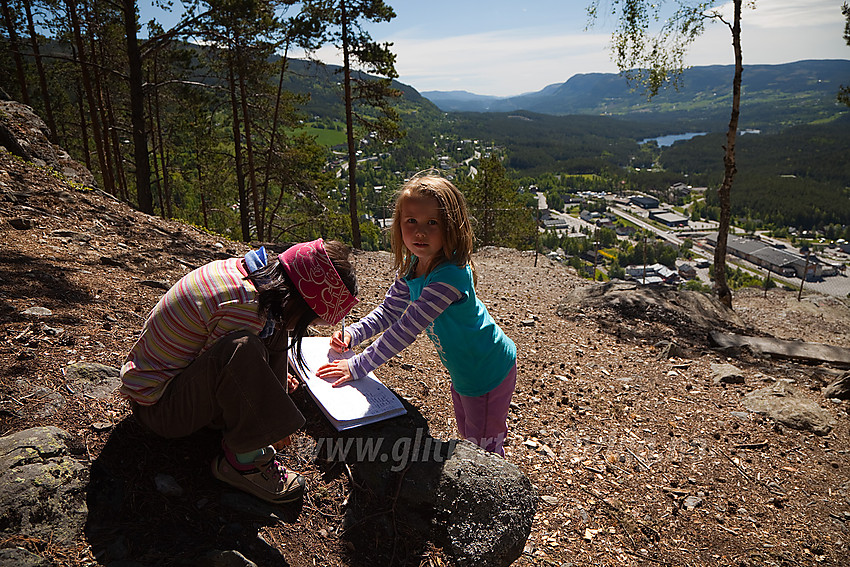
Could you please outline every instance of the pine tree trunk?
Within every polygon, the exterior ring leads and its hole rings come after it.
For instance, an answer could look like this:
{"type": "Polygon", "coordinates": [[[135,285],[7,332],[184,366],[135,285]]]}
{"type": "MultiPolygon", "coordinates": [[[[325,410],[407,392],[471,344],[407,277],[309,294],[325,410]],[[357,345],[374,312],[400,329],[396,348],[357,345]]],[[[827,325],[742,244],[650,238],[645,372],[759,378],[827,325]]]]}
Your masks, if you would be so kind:
{"type": "Polygon", "coordinates": [[[726,140],[724,162],[724,178],[718,193],[720,208],[720,215],[717,240],[714,261],[715,291],[720,301],[728,307],[732,309],[732,295],[726,279],[726,265],[727,239],[731,221],[731,190],[734,178],[737,172],[735,147],[739,118],[743,64],[742,60],[741,37],[741,12],[742,0],[734,0],[734,20],[732,26],[733,47],[735,59],[735,69],[733,81],[733,94],[731,115],[726,140]]]}
{"type": "MultiPolygon", "coordinates": [[[[105,89],[101,77],[101,66],[94,63],[91,67],[91,77],[99,120],[101,127],[102,148],[104,159],[104,166],[101,173],[104,181],[104,189],[111,194],[119,196],[115,188],[114,159],[109,141],[109,132],[114,129],[115,125],[110,123],[107,117],[107,105],[104,96],[105,89]]],[[[87,25],[85,29],[89,43],[90,61],[105,61],[103,53],[98,54],[98,47],[103,48],[103,42],[95,42],[95,30],[99,27],[95,14],[91,14],[91,5],[86,2],[82,2],[87,25]]]]}
{"type": "MultiPolygon", "coordinates": [[[[148,129],[151,132],[149,164],[150,164],[152,176],[150,176],[152,197],[156,197],[155,201],[159,203],[159,214],[161,218],[166,218],[165,203],[162,187],[162,179],[159,170],[159,162],[157,158],[158,147],[157,146],[158,139],[154,122],[154,117],[153,102],[152,97],[146,97],[148,129]]],[[[154,212],[149,213],[154,215],[154,212]]]]}
{"type": "Polygon", "coordinates": [[[91,124],[92,135],[94,139],[98,160],[104,185],[103,189],[110,193],[114,190],[108,177],[108,170],[97,101],[93,88],[88,67],[88,62],[85,52],[79,18],[76,8],[76,4],[70,0],[66,0],[74,41],[76,46],[81,78],[85,97],[88,105],[88,114],[91,124]]]}
{"type": "MultiPolygon", "coordinates": [[[[129,198],[125,170],[123,162],[118,134],[118,128],[114,127],[110,129],[109,141],[112,147],[112,152],[115,157],[115,174],[118,191],[118,197],[128,202],[129,198]]],[[[111,98],[109,95],[109,90],[105,91],[109,123],[113,125],[117,123],[111,98]]]]}
{"type": "MultiPolygon", "coordinates": [[[[263,179],[262,184],[262,205],[261,209],[265,211],[268,205],[269,191],[269,183],[271,175],[271,167],[275,160],[275,147],[279,125],[280,109],[283,91],[284,78],[288,63],[288,49],[289,45],[287,42],[280,64],[279,82],[276,95],[271,130],[269,136],[269,140],[263,179]]],[[[275,217],[283,196],[283,179],[280,184],[281,185],[277,201],[274,206],[269,212],[268,219],[268,233],[270,237],[275,217]]]]}
{"type": "Polygon", "coordinates": [[[349,24],[344,0],[341,3],[341,17],[342,39],[344,62],[344,94],[346,121],[346,129],[348,149],[349,204],[349,211],[352,234],[352,244],[354,248],[361,248],[361,237],[357,206],[356,157],[356,148],[354,143],[353,104],[351,86],[350,49],[348,31],[349,24]]]}
{"type": "Polygon", "coordinates": [[[258,240],[263,242],[265,233],[263,224],[264,222],[259,205],[259,198],[255,172],[255,166],[251,125],[251,115],[248,102],[248,91],[245,79],[246,71],[242,62],[241,50],[237,54],[239,84],[242,113],[244,128],[245,148],[246,152],[248,184],[254,212],[254,219],[258,240]]]}
{"type": "Polygon", "coordinates": [[[135,0],[122,0],[127,47],[129,76],[129,90],[131,113],[131,124],[136,172],[136,193],[139,209],[148,214],[153,214],[153,198],[151,190],[150,167],[144,109],[144,91],[141,53],[138,42],[135,9],[135,0]]]}
{"type": "Polygon", "coordinates": [[[84,105],[83,101],[84,97],[81,91],[79,84],[75,84],[76,98],[78,102],[77,107],[80,123],[80,135],[83,148],[84,161],[87,169],[92,171],[91,151],[90,147],[88,129],[85,114],[84,105]]]}
{"type": "Polygon", "coordinates": [[[240,121],[234,72],[234,67],[232,47],[228,57],[228,67],[229,91],[231,102],[233,136],[234,144],[235,172],[236,173],[240,216],[240,221],[243,241],[250,242],[250,227],[248,213],[248,205],[245,187],[244,167],[242,161],[241,126],[240,121]]]}
{"type": "Polygon", "coordinates": [[[7,0],[2,0],[1,5],[5,24],[9,38],[9,43],[15,63],[17,77],[23,103],[29,106],[31,105],[29,97],[25,70],[22,55],[21,57],[20,47],[16,31],[15,22],[7,0]]]}
{"type": "MultiPolygon", "coordinates": [[[[164,209],[163,215],[167,218],[173,218],[173,201],[170,183],[168,153],[164,141],[163,130],[161,116],[161,107],[158,89],[154,94],[154,116],[156,127],[156,134],[158,141],[160,159],[161,171],[160,181],[162,186],[164,209]]],[[[158,66],[156,61],[154,61],[153,70],[154,75],[153,80],[154,84],[158,84],[159,80],[158,73],[158,66]]]]}

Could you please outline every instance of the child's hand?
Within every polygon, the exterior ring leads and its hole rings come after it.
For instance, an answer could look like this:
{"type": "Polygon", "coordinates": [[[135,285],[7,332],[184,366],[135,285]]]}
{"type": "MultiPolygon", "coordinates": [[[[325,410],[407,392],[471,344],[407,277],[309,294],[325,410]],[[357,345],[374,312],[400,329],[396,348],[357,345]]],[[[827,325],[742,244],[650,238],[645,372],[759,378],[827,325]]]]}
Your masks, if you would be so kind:
{"type": "Polygon", "coordinates": [[[334,388],[352,380],[351,372],[349,367],[348,360],[344,359],[340,359],[324,365],[317,369],[316,376],[323,379],[337,379],[332,385],[334,388]]]}
{"type": "Polygon", "coordinates": [[[336,330],[331,337],[330,345],[332,349],[339,353],[346,352],[349,348],[351,337],[349,333],[344,332],[344,330],[336,330]]]}
{"type": "Polygon", "coordinates": [[[296,377],[291,374],[287,374],[287,392],[292,393],[298,388],[299,382],[296,377]]]}

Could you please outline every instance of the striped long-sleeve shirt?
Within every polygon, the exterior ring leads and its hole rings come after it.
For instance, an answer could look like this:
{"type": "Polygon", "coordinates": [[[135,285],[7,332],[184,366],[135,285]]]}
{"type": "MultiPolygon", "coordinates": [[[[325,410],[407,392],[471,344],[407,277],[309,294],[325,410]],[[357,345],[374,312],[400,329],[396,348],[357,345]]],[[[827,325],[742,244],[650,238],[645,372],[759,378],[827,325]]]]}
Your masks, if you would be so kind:
{"type": "Polygon", "coordinates": [[[266,320],[258,316],[255,287],[243,278],[246,274],[241,258],[213,261],[191,272],[178,281],[159,301],[150,314],[137,341],[121,369],[122,385],[120,392],[143,405],[155,404],[162,395],[169,381],[195,360],[199,355],[228,333],[245,330],[259,335],[266,320]]]}
{"type": "Polygon", "coordinates": [[[381,336],[361,354],[350,359],[349,366],[353,380],[361,378],[381,365],[413,343],[417,335],[423,331],[450,305],[464,297],[458,289],[444,282],[433,282],[424,288],[419,298],[411,303],[408,283],[400,277],[389,289],[382,304],[361,320],[346,329],[351,336],[351,346],[355,346],[364,340],[383,332],[381,336]]]}
{"type": "Polygon", "coordinates": [[[347,329],[351,336],[351,346],[383,331],[382,335],[360,354],[349,359],[349,368],[354,379],[359,379],[411,344],[419,333],[424,331],[435,345],[438,355],[451,376],[453,388],[463,396],[480,396],[498,386],[516,363],[516,347],[495,322],[475,292],[471,266],[459,266],[445,262],[424,276],[416,278],[400,278],[390,288],[382,304],[359,322],[347,329]]]}

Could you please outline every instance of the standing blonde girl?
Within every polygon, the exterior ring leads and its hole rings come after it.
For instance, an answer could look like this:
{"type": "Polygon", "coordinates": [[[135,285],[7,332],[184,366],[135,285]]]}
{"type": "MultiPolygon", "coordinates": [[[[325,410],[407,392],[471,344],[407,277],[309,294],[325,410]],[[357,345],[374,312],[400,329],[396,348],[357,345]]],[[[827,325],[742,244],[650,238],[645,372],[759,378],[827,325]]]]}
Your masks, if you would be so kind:
{"type": "Polygon", "coordinates": [[[473,234],[464,197],[452,183],[439,176],[426,175],[412,178],[402,188],[396,200],[392,230],[392,242],[398,278],[389,289],[382,304],[358,322],[334,333],[331,339],[331,347],[340,352],[382,332],[381,336],[361,353],[347,360],[337,360],[318,369],[317,376],[335,380],[334,387],[361,378],[413,343],[418,334],[425,331],[436,347],[439,357],[450,374],[452,398],[459,434],[488,451],[504,456],[503,444],[507,434],[507,413],[516,382],[516,347],[494,321],[474,291],[475,275],[472,263],[473,234]]]}

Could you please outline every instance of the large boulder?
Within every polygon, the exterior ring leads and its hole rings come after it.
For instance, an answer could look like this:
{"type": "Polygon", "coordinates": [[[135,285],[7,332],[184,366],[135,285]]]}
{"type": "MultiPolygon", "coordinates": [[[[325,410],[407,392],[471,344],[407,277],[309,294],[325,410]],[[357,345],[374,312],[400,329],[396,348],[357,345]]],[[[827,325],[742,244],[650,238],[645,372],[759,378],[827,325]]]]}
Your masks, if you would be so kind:
{"type": "Polygon", "coordinates": [[[672,329],[679,336],[693,338],[697,343],[704,341],[709,331],[718,329],[739,330],[745,328],[745,323],[735,312],[710,295],[692,291],[680,290],[670,286],[643,286],[633,282],[614,279],[608,282],[576,288],[559,302],[557,314],[562,317],[568,317],[575,313],[594,313],[599,320],[604,322],[613,330],[619,329],[625,332],[634,332],[630,320],[639,319],[662,324],[672,329]]]}
{"type": "Polygon", "coordinates": [[[434,524],[435,538],[456,561],[459,566],[493,567],[510,565],[521,555],[530,532],[537,505],[537,494],[529,479],[513,464],[498,456],[484,451],[467,441],[456,444],[454,453],[444,465],[440,477],[439,488],[435,495],[436,514],[434,524]]]}
{"type": "MultiPolygon", "coordinates": [[[[334,460],[344,460],[351,470],[354,489],[347,506],[344,535],[355,547],[362,541],[386,542],[388,548],[377,552],[386,554],[388,562],[395,554],[416,553],[430,542],[444,550],[459,566],[506,567],[520,557],[530,532],[538,501],[536,489],[520,469],[503,458],[485,451],[465,440],[439,440],[431,437],[422,416],[410,408],[409,415],[354,430],[328,442],[338,444],[334,460]]],[[[318,447],[318,460],[329,455],[328,446],[318,447]]]]}

